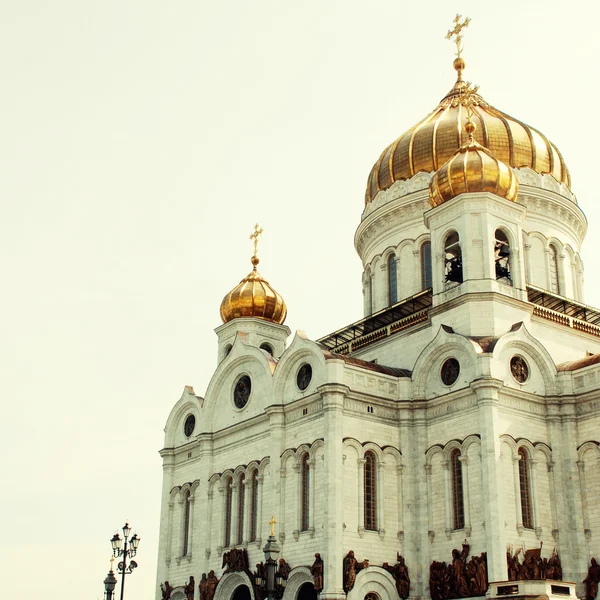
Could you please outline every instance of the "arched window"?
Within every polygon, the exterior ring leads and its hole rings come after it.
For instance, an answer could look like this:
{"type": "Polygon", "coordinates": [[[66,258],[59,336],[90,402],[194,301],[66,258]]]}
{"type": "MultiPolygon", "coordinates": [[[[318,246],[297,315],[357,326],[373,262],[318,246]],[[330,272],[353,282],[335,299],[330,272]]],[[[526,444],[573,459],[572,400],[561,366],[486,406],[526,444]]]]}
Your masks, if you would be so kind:
{"type": "Polygon", "coordinates": [[[421,279],[422,289],[424,290],[432,287],[432,273],[431,250],[431,243],[429,241],[422,243],[420,252],[421,270],[421,279]]]}
{"type": "Polygon", "coordinates": [[[550,286],[550,292],[557,294],[561,294],[559,278],[558,265],[558,253],[556,247],[552,244],[550,244],[549,249],[549,264],[550,286]]]}
{"type": "Polygon", "coordinates": [[[305,531],[309,529],[309,522],[310,516],[309,511],[310,489],[310,477],[309,456],[306,452],[301,459],[301,530],[305,531]]]}
{"type": "Polygon", "coordinates": [[[245,477],[242,473],[238,481],[238,520],[237,541],[237,545],[242,544],[243,540],[244,524],[244,516],[245,484],[245,477]]]}
{"type": "Polygon", "coordinates": [[[395,304],[398,300],[397,289],[397,269],[396,256],[392,253],[387,260],[388,280],[388,295],[389,305],[395,304]]]}
{"type": "Polygon", "coordinates": [[[190,490],[187,490],[184,501],[184,512],[183,537],[182,556],[187,556],[188,554],[189,537],[190,527],[190,515],[191,503],[190,498],[191,494],[190,490]]]}
{"type": "Polygon", "coordinates": [[[231,532],[232,510],[232,480],[230,477],[225,483],[225,505],[224,509],[225,513],[224,534],[224,547],[229,547],[231,544],[231,532]]]}
{"type": "Polygon", "coordinates": [[[450,464],[452,481],[452,496],[453,518],[453,529],[464,529],[464,507],[463,488],[462,467],[460,459],[460,450],[454,449],[451,454],[450,464]]]}
{"type": "Polygon", "coordinates": [[[445,249],[445,281],[448,283],[459,284],[463,282],[462,254],[459,240],[459,236],[457,232],[450,232],[446,238],[444,247],[445,249]]]}
{"type": "Polygon", "coordinates": [[[377,493],[376,470],[376,457],[372,451],[367,451],[364,456],[365,460],[364,469],[364,524],[366,530],[377,530],[377,493]]]}
{"type": "Polygon", "coordinates": [[[529,459],[527,451],[523,448],[519,448],[518,452],[519,458],[519,475],[520,495],[522,519],[523,528],[533,528],[532,515],[531,495],[529,471],[529,459]]]}
{"type": "Polygon", "coordinates": [[[268,343],[265,342],[260,345],[260,347],[263,351],[264,350],[273,356],[274,352],[273,347],[268,343]]]}
{"type": "Polygon", "coordinates": [[[512,281],[510,271],[510,251],[508,239],[505,233],[498,228],[495,232],[494,252],[495,270],[495,276],[497,280],[507,284],[512,285],[512,281]]]}
{"type": "Polygon", "coordinates": [[[251,495],[250,518],[250,541],[255,541],[257,537],[257,524],[258,502],[258,471],[254,470],[251,477],[251,495]]]}

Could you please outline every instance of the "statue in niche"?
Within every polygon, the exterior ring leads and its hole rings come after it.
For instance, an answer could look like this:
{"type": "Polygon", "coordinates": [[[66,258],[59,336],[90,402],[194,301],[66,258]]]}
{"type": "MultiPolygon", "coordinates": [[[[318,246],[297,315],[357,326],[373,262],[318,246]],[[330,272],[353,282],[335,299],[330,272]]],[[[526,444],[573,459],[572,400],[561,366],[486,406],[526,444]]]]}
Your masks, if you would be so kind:
{"type": "Polygon", "coordinates": [[[351,549],[346,556],[343,561],[343,586],[346,593],[353,589],[356,577],[356,573],[359,568],[358,562],[354,555],[354,553],[351,549]]]}
{"type": "Polygon", "coordinates": [[[206,600],[213,600],[215,594],[216,588],[219,582],[219,581],[214,572],[214,570],[210,570],[207,580],[206,595],[206,600]]]}
{"type": "Polygon", "coordinates": [[[208,585],[207,574],[203,572],[199,586],[199,600],[207,600],[207,589],[208,585]]]}
{"type": "Polygon", "coordinates": [[[585,584],[586,592],[586,600],[595,600],[598,592],[598,587],[600,580],[600,567],[597,563],[595,558],[593,556],[591,559],[591,564],[588,570],[588,574],[586,578],[583,582],[585,584]]]}
{"type": "Polygon", "coordinates": [[[171,593],[172,592],[174,588],[170,585],[168,581],[165,581],[164,584],[161,584],[162,600],[169,600],[171,593]]]}
{"type": "Polygon", "coordinates": [[[278,573],[285,579],[287,580],[290,572],[291,572],[291,568],[287,562],[282,558],[280,558],[279,561],[278,573]]]}
{"type": "Polygon", "coordinates": [[[225,573],[247,571],[249,566],[247,551],[246,549],[234,549],[231,550],[224,553],[223,558],[222,567],[226,567],[225,573]]]}
{"type": "Polygon", "coordinates": [[[184,593],[186,597],[186,600],[194,600],[195,585],[195,581],[193,575],[191,575],[189,581],[184,587],[184,593]]]}
{"type": "Polygon", "coordinates": [[[407,566],[406,567],[404,558],[398,552],[397,557],[397,562],[393,569],[393,575],[396,581],[396,585],[399,596],[404,600],[408,599],[410,587],[410,579],[407,566]]]}
{"type": "Polygon", "coordinates": [[[313,580],[314,589],[317,594],[323,589],[323,568],[324,564],[321,558],[320,553],[316,553],[314,562],[310,569],[313,580]]]}
{"type": "Polygon", "coordinates": [[[510,549],[507,549],[507,561],[508,577],[510,581],[523,580],[562,580],[562,568],[560,558],[555,547],[549,559],[541,557],[542,543],[540,543],[540,547],[532,549],[524,550],[520,547],[513,555],[510,549]],[[518,557],[522,550],[523,561],[521,564],[518,557]]]}

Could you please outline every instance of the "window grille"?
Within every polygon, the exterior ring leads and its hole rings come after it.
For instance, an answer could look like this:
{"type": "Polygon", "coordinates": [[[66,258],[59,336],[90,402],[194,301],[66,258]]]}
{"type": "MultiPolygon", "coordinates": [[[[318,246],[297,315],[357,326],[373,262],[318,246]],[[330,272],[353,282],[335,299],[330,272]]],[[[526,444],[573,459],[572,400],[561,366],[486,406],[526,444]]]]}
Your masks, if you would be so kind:
{"type": "Polygon", "coordinates": [[[256,469],[252,474],[251,483],[252,487],[251,488],[252,497],[251,495],[250,528],[250,541],[255,541],[257,536],[257,523],[258,501],[258,473],[256,469]]]}
{"type": "Polygon", "coordinates": [[[245,477],[242,473],[238,481],[238,523],[237,540],[237,544],[242,544],[243,540],[244,522],[244,511],[245,489],[245,477]]]}
{"type": "Polygon", "coordinates": [[[445,281],[448,283],[459,284],[463,282],[462,255],[458,232],[452,232],[446,237],[445,246],[445,281]]]}
{"type": "Polygon", "coordinates": [[[309,517],[310,519],[309,511],[310,489],[310,470],[308,462],[309,460],[309,456],[307,452],[302,456],[301,463],[301,530],[305,531],[309,529],[309,517]]]}
{"type": "Polygon", "coordinates": [[[224,547],[229,547],[231,543],[231,527],[232,505],[232,479],[227,479],[225,486],[225,520],[224,543],[224,547]]]}
{"type": "Polygon", "coordinates": [[[190,499],[191,493],[189,490],[186,493],[184,503],[184,524],[183,539],[182,556],[187,556],[188,554],[189,537],[190,521],[190,513],[191,503],[190,499]]]}
{"type": "Polygon", "coordinates": [[[388,279],[388,293],[389,305],[395,304],[398,300],[397,289],[397,264],[395,255],[391,254],[387,261],[388,279]]]}
{"type": "Polygon", "coordinates": [[[365,453],[364,476],[364,517],[365,529],[370,530],[377,530],[377,503],[376,460],[373,452],[369,451],[365,453]]]}
{"type": "Polygon", "coordinates": [[[494,252],[495,274],[496,279],[508,284],[512,284],[510,269],[510,251],[508,239],[505,233],[498,228],[495,232],[494,252]]]}
{"type": "Polygon", "coordinates": [[[550,244],[549,249],[549,258],[550,280],[550,292],[560,295],[561,293],[559,280],[558,265],[558,254],[555,246],[550,244]]]}
{"type": "Polygon", "coordinates": [[[464,529],[464,508],[463,487],[462,466],[460,460],[460,450],[456,449],[452,451],[451,458],[452,493],[453,513],[453,529],[464,529]]]}
{"type": "Polygon", "coordinates": [[[518,452],[520,458],[519,463],[519,473],[520,495],[522,518],[522,523],[524,528],[533,528],[529,474],[529,458],[525,448],[520,448],[518,452]]]}
{"type": "Polygon", "coordinates": [[[431,242],[424,242],[421,246],[421,277],[422,289],[427,289],[432,287],[432,274],[431,251],[431,242]]]}

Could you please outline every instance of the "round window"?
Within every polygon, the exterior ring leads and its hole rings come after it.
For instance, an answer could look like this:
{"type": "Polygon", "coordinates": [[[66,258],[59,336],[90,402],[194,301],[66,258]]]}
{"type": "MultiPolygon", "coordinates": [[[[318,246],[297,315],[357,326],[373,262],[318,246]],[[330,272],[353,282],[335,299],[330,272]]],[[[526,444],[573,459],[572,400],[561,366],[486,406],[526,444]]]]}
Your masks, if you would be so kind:
{"type": "Polygon", "coordinates": [[[244,408],[247,403],[250,396],[251,390],[251,378],[247,375],[242,375],[237,381],[234,388],[233,397],[234,403],[237,408],[244,408]]]}
{"type": "Polygon", "coordinates": [[[306,390],[310,383],[312,378],[312,368],[310,364],[306,363],[299,368],[297,375],[297,385],[299,389],[303,391],[306,390]]]}
{"type": "Polygon", "coordinates": [[[443,364],[441,370],[440,376],[443,383],[448,386],[453,385],[457,380],[460,373],[460,365],[458,361],[454,358],[448,358],[443,364]]]}
{"type": "Polygon", "coordinates": [[[514,378],[517,382],[521,384],[527,381],[529,377],[529,368],[524,358],[518,355],[512,357],[510,363],[510,367],[511,373],[514,378]]]}
{"type": "Polygon", "coordinates": [[[184,433],[186,437],[190,437],[192,434],[195,428],[195,416],[192,414],[190,414],[186,417],[184,425],[184,433]]]}

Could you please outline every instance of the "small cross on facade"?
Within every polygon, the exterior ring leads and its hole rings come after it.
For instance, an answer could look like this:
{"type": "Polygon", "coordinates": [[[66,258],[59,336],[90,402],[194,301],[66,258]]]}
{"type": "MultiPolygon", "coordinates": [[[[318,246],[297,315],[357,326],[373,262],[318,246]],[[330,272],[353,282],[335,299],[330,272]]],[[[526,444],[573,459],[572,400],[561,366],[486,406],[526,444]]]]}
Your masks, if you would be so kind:
{"type": "Polygon", "coordinates": [[[451,40],[453,37],[457,48],[457,57],[460,58],[462,50],[462,38],[461,31],[469,25],[471,18],[465,18],[462,23],[460,21],[462,17],[461,15],[457,14],[454,20],[454,28],[447,32],[446,39],[451,40]]]}
{"type": "Polygon", "coordinates": [[[273,537],[274,537],[275,533],[275,527],[276,521],[274,516],[273,515],[270,521],[269,520],[270,530],[270,536],[273,537]]]}
{"type": "Polygon", "coordinates": [[[263,229],[257,224],[255,224],[253,233],[251,234],[249,239],[253,241],[254,247],[254,256],[258,255],[257,254],[258,241],[259,237],[263,232],[263,229]]]}

